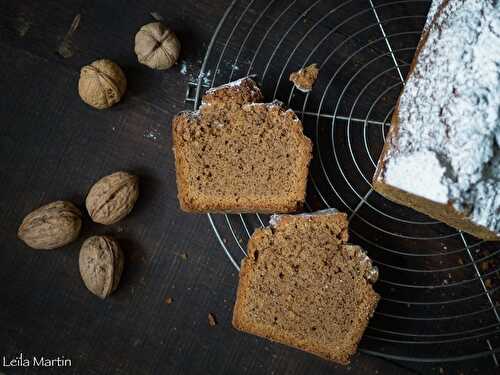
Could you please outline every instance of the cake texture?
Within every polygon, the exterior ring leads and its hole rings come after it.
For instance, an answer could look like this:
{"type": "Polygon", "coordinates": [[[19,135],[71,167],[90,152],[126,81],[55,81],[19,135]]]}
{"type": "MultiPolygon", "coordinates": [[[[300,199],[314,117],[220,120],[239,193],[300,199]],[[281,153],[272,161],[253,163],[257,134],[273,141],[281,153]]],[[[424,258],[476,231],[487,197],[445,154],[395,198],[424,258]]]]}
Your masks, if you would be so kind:
{"type": "Polygon", "coordinates": [[[273,215],[269,227],[255,230],[248,244],[248,255],[242,262],[236,301],[233,316],[233,326],[239,330],[306,351],[337,363],[347,364],[354,353],[379,299],[372,286],[378,277],[378,270],[360,247],[348,244],[348,229],[347,214],[327,210],[305,215],[273,215]]]}
{"type": "Polygon", "coordinates": [[[203,96],[200,110],[193,112],[182,112],[173,119],[173,137],[178,193],[181,209],[190,212],[256,212],[260,213],[293,212],[301,207],[305,198],[308,169],[312,153],[311,141],[303,133],[302,124],[292,110],[285,110],[280,102],[261,103],[263,97],[255,82],[249,78],[245,78],[210,90],[203,96]]]}
{"type": "Polygon", "coordinates": [[[491,0],[447,0],[433,1],[425,27],[404,88],[395,109],[390,130],[374,176],[374,189],[389,199],[420,211],[459,229],[486,240],[500,240],[500,2],[491,0]]]}
{"type": "Polygon", "coordinates": [[[311,91],[319,73],[319,69],[317,64],[312,64],[308,66],[290,74],[289,79],[293,83],[296,88],[303,92],[309,92],[311,91]]]}

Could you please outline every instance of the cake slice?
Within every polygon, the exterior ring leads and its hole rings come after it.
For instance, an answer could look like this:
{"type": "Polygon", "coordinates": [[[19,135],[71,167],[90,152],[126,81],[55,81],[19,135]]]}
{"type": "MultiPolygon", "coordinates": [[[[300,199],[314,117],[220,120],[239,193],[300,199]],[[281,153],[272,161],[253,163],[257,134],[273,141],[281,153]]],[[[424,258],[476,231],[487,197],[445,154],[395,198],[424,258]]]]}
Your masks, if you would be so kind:
{"type": "Polygon", "coordinates": [[[408,206],[444,222],[453,227],[486,240],[500,240],[500,2],[494,1],[444,0],[434,0],[404,88],[394,111],[392,122],[373,180],[374,189],[392,201],[408,206]]]}
{"type": "Polygon", "coordinates": [[[263,97],[255,82],[249,78],[245,78],[210,90],[203,96],[200,110],[193,112],[182,112],[173,119],[173,137],[178,193],[181,209],[190,212],[218,212],[257,213],[294,212],[304,203],[309,164],[312,156],[312,142],[303,133],[302,124],[292,110],[285,110],[280,102],[261,103],[263,97]]]}
{"type": "Polygon", "coordinates": [[[239,330],[306,351],[326,359],[343,364],[349,363],[351,356],[356,352],[357,346],[379,299],[372,287],[378,276],[377,269],[359,246],[348,244],[348,224],[346,214],[330,209],[312,214],[290,215],[272,215],[270,227],[255,230],[249,242],[247,257],[243,260],[233,317],[233,326],[239,330]]]}

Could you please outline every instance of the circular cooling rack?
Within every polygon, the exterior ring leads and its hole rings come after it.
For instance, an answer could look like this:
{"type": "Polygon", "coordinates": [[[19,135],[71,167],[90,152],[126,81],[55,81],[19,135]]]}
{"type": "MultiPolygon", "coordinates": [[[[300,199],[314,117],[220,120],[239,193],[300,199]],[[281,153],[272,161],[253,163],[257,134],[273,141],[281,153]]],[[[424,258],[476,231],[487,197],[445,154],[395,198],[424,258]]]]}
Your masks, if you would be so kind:
{"type": "MultiPolygon", "coordinates": [[[[390,123],[390,118],[417,45],[431,1],[422,0],[274,1],[235,1],[230,4],[217,27],[208,48],[198,80],[192,87],[196,94],[185,99],[193,101],[196,110],[204,90],[249,75],[255,75],[267,101],[280,100],[301,118],[306,135],[313,141],[314,147],[307,192],[306,210],[311,211],[332,207],[348,213],[350,222],[350,242],[361,245],[379,267],[380,278],[375,287],[381,296],[381,300],[359,347],[360,351],[397,360],[434,363],[467,360],[484,357],[496,367],[500,358],[500,316],[497,308],[500,303],[500,243],[483,242],[411,210],[388,201],[373,190],[371,181],[390,123]],[[288,79],[289,73],[313,62],[320,66],[319,77],[312,91],[306,94],[294,89],[288,79]]],[[[246,244],[254,229],[268,225],[268,215],[208,215],[210,223],[227,257],[237,269],[246,251],[246,244]]]]}

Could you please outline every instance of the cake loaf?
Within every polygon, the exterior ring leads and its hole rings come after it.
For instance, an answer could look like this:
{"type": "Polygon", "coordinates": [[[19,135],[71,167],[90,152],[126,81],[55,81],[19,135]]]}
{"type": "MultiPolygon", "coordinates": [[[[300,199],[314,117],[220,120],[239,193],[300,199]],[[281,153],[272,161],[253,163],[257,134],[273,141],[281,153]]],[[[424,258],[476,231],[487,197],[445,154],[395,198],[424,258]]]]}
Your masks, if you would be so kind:
{"type": "Polygon", "coordinates": [[[247,258],[243,259],[233,317],[233,326],[239,330],[306,351],[326,359],[346,365],[354,353],[379,299],[372,286],[378,277],[378,271],[360,247],[348,244],[347,215],[330,209],[312,214],[290,215],[273,215],[269,227],[256,230],[249,241],[247,258]]]}
{"type": "Polygon", "coordinates": [[[285,110],[280,102],[261,103],[263,97],[255,82],[248,77],[210,90],[203,96],[199,112],[182,112],[173,119],[173,137],[178,193],[181,209],[190,212],[256,212],[260,213],[293,212],[301,207],[305,199],[308,168],[312,155],[311,141],[303,133],[302,124],[292,110],[285,110]]]}
{"type": "Polygon", "coordinates": [[[413,208],[446,223],[451,226],[486,240],[500,240],[500,2],[489,0],[434,0],[404,88],[395,108],[390,129],[374,177],[374,189],[389,199],[413,208]]]}

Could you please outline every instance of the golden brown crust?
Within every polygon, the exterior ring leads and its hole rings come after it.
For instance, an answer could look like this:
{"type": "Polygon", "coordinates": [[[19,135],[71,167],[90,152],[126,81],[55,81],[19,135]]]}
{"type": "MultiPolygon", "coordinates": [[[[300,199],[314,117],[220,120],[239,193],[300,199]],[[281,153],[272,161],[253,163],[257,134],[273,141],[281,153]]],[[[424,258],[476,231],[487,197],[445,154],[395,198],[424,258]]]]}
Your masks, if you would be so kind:
{"type": "Polygon", "coordinates": [[[178,149],[178,143],[180,138],[178,133],[178,129],[180,126],[181,117],[186,114],[182,113],[176,116],[175,116],[172,122],[172,129],[173,149],[175,161],[176,168],[176,181],[178,194],[178,198],[180,206],[183,211],[190,212],[190,207],[185,195],[185,191],[183,188],[187,183],[183,172],[186,167],[184,164],[184,159],[179,156],[178,149]]]}
{"type": "Polygon", "coordinates": [[[238,287],[236,303],[235,303],[232,322],[233,327],[240,331],[270,340],[271,341],[310,353],[326,360],[335,362],[344,365],[348,365],[356,351],[363,334],[367,327],[370,319],[373,315],[380,298],[378,294],[373,291],[367,300],[365,305],[359,308],[369,311],[368,319],[362,320],[360,319],[356,325],[358,328],[352,335],[357,338],[352,341],[351,345],[344,348],[343,354],[333,353],[311,343],[303,343],[291,341],[290,337],[274,332],[267,332],[260,329],[255,325],[250,322],[245,321],[245,315],[242,304],[237,301],[247,298],[245,294],[247,288],[243,282],[243,280],[247,279],[246,274],[249,271],[243,271],[243,266],[240,272],[240,283],[238,287]]]}
{"type": "Polygon", "coordinates": [[[441,221],[454,228],[471,234],[479,238],[489,241],[499,241],[500,239],[495,233],[490,231],[484,227],[476,225],[472,222],[463,214],[455,210],[451,204],[440,204],[404,191],[387,184],[380,180],[374,181],[373,185],[374,189],[388,199],[395,202],[409,207],[426,214],[431,217],[441,221]]]}

